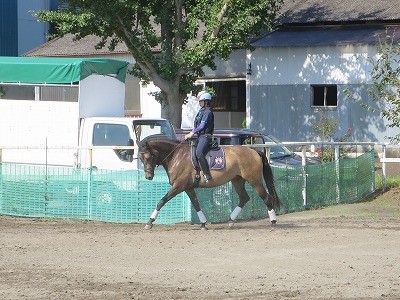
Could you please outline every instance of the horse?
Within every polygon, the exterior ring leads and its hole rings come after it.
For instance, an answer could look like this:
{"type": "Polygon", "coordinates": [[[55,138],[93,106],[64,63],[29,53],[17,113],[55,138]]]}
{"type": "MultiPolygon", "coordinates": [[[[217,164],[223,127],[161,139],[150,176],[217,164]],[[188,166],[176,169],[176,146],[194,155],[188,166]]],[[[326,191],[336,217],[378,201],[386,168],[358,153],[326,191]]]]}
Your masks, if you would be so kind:
{"type": "Polygon", "coordinates": [[[222,185],[230,181],[232,182],[233,186],[239,197],[239,203],[229,216],[228,225],[233,226],[235,220],[243,208],[250,198],[245,188],[246,180],[258,194],[268,208],[268,215],[272,225],[277,222],[276,211],[280,205],[280,200],[275,189],[272,171],[264,153],[245,146],[238,145],[232,146],[222,146],[225,153],[226,163],[224,168],[220,170],[211,170],[212,179],[207,183],[195,177],[197,172],[193,166],[191,159],[191,151],[190,146],[187,142],[183,141],[164,139],[147,139],[138,142],[139,158],[143,164],[146,179],[151,180],[153,179],[156,166],[162,165],[167,173],[171,187],[169,191],[161,198],[145,226],[145,229],[151,229],[162,207],[172,198],[182,192],[185,192],[189,197],[192,204],[196,211],[201,223],[200,229],[206,230],[207,219],[202,211],[197,197],[195,192],[195,188],[210,188],[222,185]],[[264,178],[268,192],[264,188],[262,180],[264,178]]]}

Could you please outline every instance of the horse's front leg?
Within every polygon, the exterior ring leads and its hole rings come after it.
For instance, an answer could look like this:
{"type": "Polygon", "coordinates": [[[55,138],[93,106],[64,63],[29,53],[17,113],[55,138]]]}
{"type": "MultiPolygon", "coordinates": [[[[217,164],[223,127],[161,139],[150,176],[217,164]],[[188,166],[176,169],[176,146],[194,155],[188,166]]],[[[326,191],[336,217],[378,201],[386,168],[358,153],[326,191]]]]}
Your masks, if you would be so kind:
{"type": "Polygon", "coordinates": [[[206,225],[207,220],[205,216],[200,207],[199,200],[198,202],[197,196],[194,189],[192,188],[193,189],[189,189],[185,190],[186,194],[188,195],[190,199],[192,204],[196,211],[198,216],[201,223],[201,229],[203,230],[207,230],[206,225]]]}
{"type": "Polygon", "coordinates": [[[166,203],[180,192],[173,188],[169,190],[158,203],[156,208],[153,212],[149,219],[145,227],[145,229],[150,229],[153,227],[153,223],[156,219],[161,209],[166,203]]]}
{"type": "Polygon", "coordinates": [[[239,197],[239,202],[238,206],[234,209],[230,215],[229,221],[228,222],[228,226],[231,227],[233,226],[236,219],[244,207],[247,202],[248,202],[250,198],[245,188],[245,180],[241,178],[239,178],[232,180],[232,182],[233,186],[239,197]]]}

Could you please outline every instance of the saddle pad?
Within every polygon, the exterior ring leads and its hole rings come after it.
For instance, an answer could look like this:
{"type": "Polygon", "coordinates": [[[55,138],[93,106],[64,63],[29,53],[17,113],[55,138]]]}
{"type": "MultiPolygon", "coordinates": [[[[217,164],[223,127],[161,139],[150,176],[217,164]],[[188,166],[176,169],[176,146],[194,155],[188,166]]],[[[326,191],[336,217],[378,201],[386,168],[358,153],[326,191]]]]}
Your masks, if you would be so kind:
{"type": "Polygon", "coordinates": [[[206,158],[209,163],[210,169],[219,170],[223,169],[225,166],[225,155],[224,151],[221,147],[217,149],[209,151],[206,157],[206,158]]]}
{"type": "MultiPolygon", "coordinates": [[[[224,168],[226,160],[224,151],[220,146],[219,148],[210,150],[206,155],[206,159],[209,164],[210,170],[220,170],[224,168]]],[[[199,164],[196,158],[195,153],[195,147],[191,147],[191,159],[193,167],[197,170],[200,170],[199,164]]]]}

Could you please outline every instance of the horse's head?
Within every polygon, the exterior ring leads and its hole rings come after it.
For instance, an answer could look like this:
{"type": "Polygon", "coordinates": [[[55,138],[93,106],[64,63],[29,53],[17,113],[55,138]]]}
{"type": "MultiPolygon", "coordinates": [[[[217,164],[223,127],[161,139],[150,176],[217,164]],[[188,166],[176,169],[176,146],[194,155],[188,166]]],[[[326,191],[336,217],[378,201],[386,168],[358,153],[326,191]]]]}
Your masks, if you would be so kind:
{"type": "Polygon", "coordinates": [[[155,156],[152,152],[150,147],[147,141],[143,141],[139,143],[138,142],[139,152],[139,157],[142,162],[144,167],[145,175],[146,179],[151,180],[152,180],[154,176],[154,172],[156,165],[157,158],[155,156]]]}

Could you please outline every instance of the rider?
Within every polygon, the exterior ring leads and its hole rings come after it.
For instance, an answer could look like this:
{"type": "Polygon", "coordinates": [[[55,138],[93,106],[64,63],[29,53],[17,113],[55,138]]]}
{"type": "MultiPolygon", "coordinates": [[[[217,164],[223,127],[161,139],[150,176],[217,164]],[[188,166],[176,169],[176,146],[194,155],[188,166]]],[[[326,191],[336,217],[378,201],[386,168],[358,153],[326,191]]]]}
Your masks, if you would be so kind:
{"type": "Polygon", "coordinates": [[[200,109],[195,118],[194,123],[194,128],[189,134],[185,135],[185,139],[189,139],[196,134],[198,138],[198,142],[196,150],[196,156],[199,162],[202,171],[203,171],[205,184],[211,180],[210,169],[205,157],[209,148],[209,144],[211,143],[213,131],[214,131],[214,115],[211,108],[211,99],[212,97],[210,93],[206,91],[201,91],[197,96],[197,100],[199,101],[200,109]]]}

